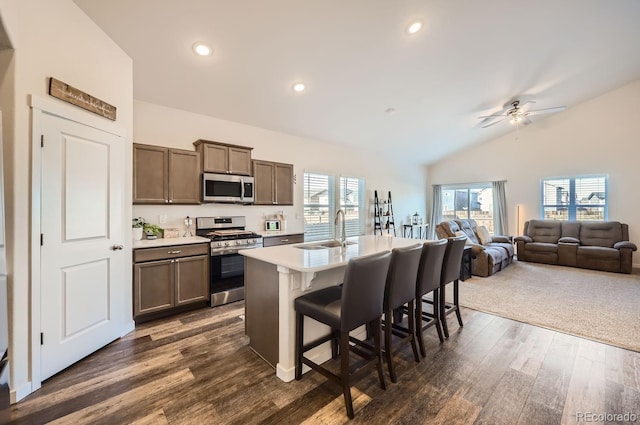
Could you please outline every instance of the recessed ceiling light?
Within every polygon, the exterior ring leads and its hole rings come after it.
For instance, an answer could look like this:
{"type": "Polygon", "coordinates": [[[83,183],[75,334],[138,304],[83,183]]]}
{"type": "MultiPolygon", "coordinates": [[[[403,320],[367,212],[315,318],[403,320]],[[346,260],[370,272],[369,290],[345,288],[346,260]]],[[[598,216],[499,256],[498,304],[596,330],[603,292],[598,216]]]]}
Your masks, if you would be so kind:
{"type": "Polygon", "coordinates": [[[198,42],[193,45],[193,50],[197,55],[202,56],[206,56],[211,55],[212,51],[212,48],[208,45],[204,43],[200,42],[198,42]]]}
{"type": "Polygon", "coordinates": [[[398,111],[394,108],[392,107],[385,109],[385,113],[391,116],[395,115],[397,112],[398,111]]]}
{"type": "Polygon", "coordinates": [[[421,30],[423,26],[423,21],[419,19],[418,20],[414,20],[407,28],[406,30],[408,34],[414,34],[421,30]]]}
{"type": "Polygon", "coordinates": [[[300,82],[297,82],[292,85],[292,89],[296,92],[303,92],[306,88],[305,84],[300,82]]]}

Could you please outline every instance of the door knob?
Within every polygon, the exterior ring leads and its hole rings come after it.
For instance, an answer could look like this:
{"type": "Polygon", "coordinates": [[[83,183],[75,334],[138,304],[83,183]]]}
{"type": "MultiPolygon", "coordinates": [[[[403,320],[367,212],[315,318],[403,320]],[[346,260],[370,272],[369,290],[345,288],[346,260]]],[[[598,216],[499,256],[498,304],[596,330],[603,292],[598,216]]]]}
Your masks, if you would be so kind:
{"type": "Polygon", "coordinates": [[[115,251],[120,250],[124,249],[123,248],[123,245],[114,245],[110,248],[115,251]]]}

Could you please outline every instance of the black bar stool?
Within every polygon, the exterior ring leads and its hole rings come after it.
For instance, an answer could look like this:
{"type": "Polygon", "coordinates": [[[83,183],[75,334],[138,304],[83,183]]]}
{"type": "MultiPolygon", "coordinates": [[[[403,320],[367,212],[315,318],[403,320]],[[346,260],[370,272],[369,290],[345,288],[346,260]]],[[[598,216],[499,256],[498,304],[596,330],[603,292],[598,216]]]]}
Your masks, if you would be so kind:
{"type": "MultiPolygon", "coordinates": [[[[391,382],[397,382],[397,376],[394,369],[392,358],[392,334],[402,338],[401,342],[410,341],[416,362],[420,361],[418,354],[415,335],[415,317],[414,317],[416,293],[415,293],[417,273],[422,251],[422,246],[418,244],[410,247],[393,249],[385,288],[384,307],[384,321],[385,351],[391,382]],[[408,313],[408,329],[397,323],[393,323],[393,312],[408,303],[408,309],[402,309],[408,313]]],[[[402,320],[401,314],[398,321],[402,320]]]]}
{"type": "Polygon", "coordinates": [[[439,298],[442,266],[447,246],[447,241],[443,239],[431,242],[428,242],[423,245],[421,258],[418,273],[415,296],[418,301],[416,306],[415,319],[418,324],[417,336],[422,357],[426,357],[426,352],[424,343],[423,332],[430,327],[435,326],[437,331],[440,342],[444,342],[443,334],[441,329],[440,318],[439,298]],[[423,302],[430,303],[433,307],[433,314],[423,311],[423,302]],[[431,300],[424,296],[431,292],[433,293],[431,300]]]}
{"type": "Polygon", "coordinates": [[[449,338],[449,334],[446,319],[447,315],[455,312],[457,317],[458,322],[461,327],[463,326],[459,305],[458,291],[461,263],[464,248],[466,240],[466,236],[448,238],[448,240],[442,267],[440,289],[440,311],[442,326],[445,338],[449,338]],[[445,288],[447,284],[453,282],[453,304],[446,303],[445,298],[445,288]]]}
{"type": "MultiPolygon", "coordinates": [[[[343,286],[333,286],[297,298],[294,303],[296,314],[296,340],[295,351],[296,361],[295,378],[300,381],[302,374],[302,365],[304,364],[319,372],[328,378],[338,382],[342,387],[348,417],[353,419],[354,415],[350,388],[351,375],[349,361],[351,351],[368,361],[367,365],[372,365],[372,360],[376,360],[381,388],[386,389],[383,373],[380,341],[385,285],[391,258],[391,252],[384,252],[350,260],[346,268],[343,286]],[[339,376],[303,356],[305,352],[327,341],[331,340],[337,335],[340,340],[341,371],[339,376]],[[304,345],[304,315],[331,327],[331,334],[304,345]],[[371,346],[348,335],[350,331],[367,324],[371,324],[374,342],[373,350],[362,350],[371,346]]],[[[366,370],[362,367],[358,367],[357,371],[366,370]]]]}

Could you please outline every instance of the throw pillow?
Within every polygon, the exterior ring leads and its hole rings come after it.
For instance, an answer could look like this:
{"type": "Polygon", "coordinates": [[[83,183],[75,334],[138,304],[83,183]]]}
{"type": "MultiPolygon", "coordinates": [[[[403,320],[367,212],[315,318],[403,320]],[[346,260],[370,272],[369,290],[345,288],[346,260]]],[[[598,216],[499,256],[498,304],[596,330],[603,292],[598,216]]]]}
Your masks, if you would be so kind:
{"type": "Polygon", "coordinates": [[[477,226],[476,231],[480,244],[485,245],[491,242],[492,242],[492,238],[488,230],[485,226],[477,226]]]}

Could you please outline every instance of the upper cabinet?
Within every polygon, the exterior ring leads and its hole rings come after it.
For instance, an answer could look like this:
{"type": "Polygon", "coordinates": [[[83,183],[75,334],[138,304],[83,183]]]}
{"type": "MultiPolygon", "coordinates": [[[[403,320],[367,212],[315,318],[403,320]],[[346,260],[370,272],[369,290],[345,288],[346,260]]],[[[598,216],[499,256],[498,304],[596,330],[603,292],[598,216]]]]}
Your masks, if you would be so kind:
{"type": "Polygon", "coordinates": [[[244,175],[251,175],[251,152],[252,148],[204,140],[200,139],[195,142],[196,150],[202,156],[202,172],[244,175]]]}
{"type": "Polygon", "coordinates": [[[141,144],[133,144],[133,204],[200,204],[200,156],[198,152],[141,144]]]}
{"type": "Polygon", "coordinates": [[[293,205],[293,186],[294,182],[293,165],[259,160],[253,160],[253,170],[255,190],[254,191],[254,204],[263,205],[293,205]]]}

